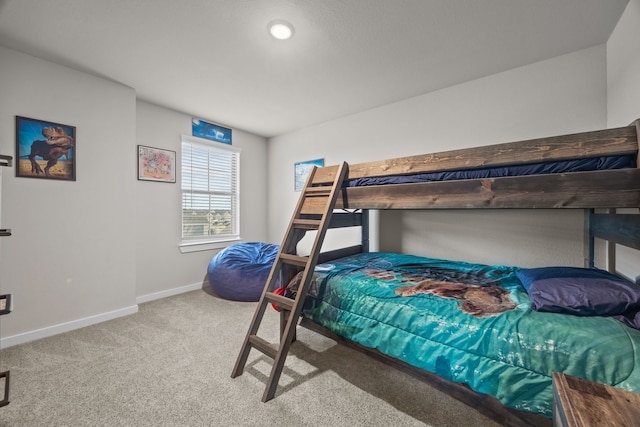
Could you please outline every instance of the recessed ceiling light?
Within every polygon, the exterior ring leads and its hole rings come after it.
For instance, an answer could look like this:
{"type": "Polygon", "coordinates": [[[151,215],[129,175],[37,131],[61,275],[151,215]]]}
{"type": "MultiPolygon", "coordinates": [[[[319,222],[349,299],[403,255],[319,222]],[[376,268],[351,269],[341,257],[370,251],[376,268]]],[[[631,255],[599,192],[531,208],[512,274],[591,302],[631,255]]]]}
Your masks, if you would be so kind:
{"type": "Polygon", "coordinates": [[[293,35],[294,31],[293,26],[289,23],[285,21],[281,20],[273,20],[268,25],[268,29],[271,35],[275,38],[280,40],[284,40],[289,39],[293,35]]]}

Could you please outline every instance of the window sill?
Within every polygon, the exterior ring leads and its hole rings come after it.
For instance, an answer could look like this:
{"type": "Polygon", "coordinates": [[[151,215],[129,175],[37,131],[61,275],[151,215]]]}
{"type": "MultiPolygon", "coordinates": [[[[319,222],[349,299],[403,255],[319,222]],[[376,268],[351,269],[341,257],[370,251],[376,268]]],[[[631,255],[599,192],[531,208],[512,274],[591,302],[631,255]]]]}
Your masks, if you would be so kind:
{"type": "Polygon", "coordinates": [[[231,245],[243,240],[240,238],[236,238],[227,240],[207,241],[182,241],[179,245],[179,249],[181,253],[189,253],[201,251],[205,251],[225,248],[231,245]]]}

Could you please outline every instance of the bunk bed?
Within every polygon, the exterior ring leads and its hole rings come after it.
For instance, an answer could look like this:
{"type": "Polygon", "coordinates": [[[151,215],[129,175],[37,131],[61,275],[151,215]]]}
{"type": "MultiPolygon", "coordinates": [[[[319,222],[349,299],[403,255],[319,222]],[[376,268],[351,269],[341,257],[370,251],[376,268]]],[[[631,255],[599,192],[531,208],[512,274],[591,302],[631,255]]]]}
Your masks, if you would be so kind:
{"type": "MultiPolygon", "coordinates": [[[[640,393],[640,286],[594,267],[594,239],[606,239],[612,261],[616,243],[640,250],[640,216],[633,209],[618,214],[617,208],[640,208],[639,120],[629,126],[574,134],[351,165],[337,197],[329,228],[362,226],[362,244],[320,254],[301,313],[300,325],[345,343],[424,380],[505,425],[551,425],[553,371],[559,371],[640,393]],[[490,266],[396,254],[368,252],[368,209],[510,209],[585,209],[585,268],[564,269],[524,269],[513,266],[490,266]],[[543,287],[564,282],[599,284],[592,299],[601,299],[604,287],[621,284],[627,305],[614,313],[579,302],[563,310],[556,301],[544,301],[544,296],[553,291],[543,287]]],[[[339,166],[317,168],[307,184],[313,186],[334,183],[339,166]]],[[[303,270],[282,270],[288,285],[283,296],[295,299],[303,270]]],[[[300,216],[309,219],[318,218],[315,198],[301,199],[300,216]]],[[[567,288],[564,297],[571,296],[580,286],[567,288]]],[[[283,310],[281,326],[290,314],[283,310]]]]}

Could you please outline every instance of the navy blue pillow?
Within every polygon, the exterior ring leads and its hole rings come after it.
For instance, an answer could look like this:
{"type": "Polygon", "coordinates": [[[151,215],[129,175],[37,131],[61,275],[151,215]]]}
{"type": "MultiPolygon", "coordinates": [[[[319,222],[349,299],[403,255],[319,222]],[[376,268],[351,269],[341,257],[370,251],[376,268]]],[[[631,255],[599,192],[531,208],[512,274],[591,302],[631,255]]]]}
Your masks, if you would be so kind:
{"type": "Polygon", "coordinates": [[[632,282],[603,270],[571,267],[544,267],[542,268],[522,269],[517,272],[517,276],[523,284],[529,295],[532,303],[532,308],[537,311],[571,314],[581,316],[615,316],[640,311],[640,287],[632,282]]]}

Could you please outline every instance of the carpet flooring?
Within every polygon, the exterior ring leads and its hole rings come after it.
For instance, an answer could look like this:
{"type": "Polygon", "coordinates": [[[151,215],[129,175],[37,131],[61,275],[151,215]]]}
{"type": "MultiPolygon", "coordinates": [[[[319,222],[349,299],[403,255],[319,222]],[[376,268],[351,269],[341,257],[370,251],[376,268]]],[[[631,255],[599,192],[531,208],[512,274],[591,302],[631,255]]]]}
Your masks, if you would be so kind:
{"type": "MultiPolygon", "coordinates": [[[[275,399],[263,404],[261,398],[273,360],[252,349],[244,374],[232,380],[230,374],[257,303],[227,301],[198,290],[142,304],[138,313],[63,334],[0,350],[0,371],[11,370],[11,404],[0,409],[0,427],[35,426],[332,426],[498,426],[473,409],[417,380],[361,353],[301,327],[288,356],[275,399]]],[[[276,342],[278,331],[278,315],[270,307],[258,335],[276,342]]]]}

